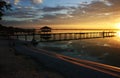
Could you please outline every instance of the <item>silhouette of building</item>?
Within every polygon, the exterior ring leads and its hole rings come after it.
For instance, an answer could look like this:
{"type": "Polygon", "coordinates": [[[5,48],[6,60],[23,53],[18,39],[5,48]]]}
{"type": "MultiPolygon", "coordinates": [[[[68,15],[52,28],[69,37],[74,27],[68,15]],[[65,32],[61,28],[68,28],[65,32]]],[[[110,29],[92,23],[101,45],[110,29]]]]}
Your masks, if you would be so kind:
{"type": "Polygon", "coordinates": [[[48,27],[49,26],[45,26],[41,28],[40,27],[41,34],[41,38],[47,40],[51,38],[51,36],[52,28],[48,27]]]}
{"type": "Polygon", "coordinates": [[[52,28],[48,27],[49,26],[45,26],[41,28],[40,27],[41,32],[51,32],[52,28]]]}

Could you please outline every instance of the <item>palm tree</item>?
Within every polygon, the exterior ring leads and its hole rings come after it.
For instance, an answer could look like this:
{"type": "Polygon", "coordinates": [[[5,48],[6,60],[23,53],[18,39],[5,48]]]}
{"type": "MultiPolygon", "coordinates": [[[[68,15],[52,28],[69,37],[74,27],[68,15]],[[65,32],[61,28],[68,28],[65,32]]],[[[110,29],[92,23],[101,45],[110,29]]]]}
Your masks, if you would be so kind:
{"type": "Polygon", "coordinates": [[[2,20],[2,16],[4,15],[5,10],[10,10],[11,6],[11,5],[6,2],[2,0],[0,2],[0,20],[2,20]]]}

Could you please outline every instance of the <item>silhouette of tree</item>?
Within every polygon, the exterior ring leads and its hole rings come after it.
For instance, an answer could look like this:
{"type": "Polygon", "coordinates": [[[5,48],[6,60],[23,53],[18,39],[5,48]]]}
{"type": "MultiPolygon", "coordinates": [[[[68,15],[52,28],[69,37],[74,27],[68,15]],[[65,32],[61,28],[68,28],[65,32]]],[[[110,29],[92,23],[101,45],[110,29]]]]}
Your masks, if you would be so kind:
{"type": "Polygon", "coordinates": [[[11,8],[11,5],[8,3],[2,0],[0,0],[0,20],[2,20],[2,16],[3,16],[5,11],[8,10],[12,9],[11,8]]]}
{"type": "MultiPolygon", "coordinates": [[[[11,5],[8,3],[2,0],[0,0],[0,20],[2,20],[2,16],[4,15],[5,11],[10,10],[11,10],[11,5]]],[[[7,30],[7,27],[4,26],[0,24],[0,31],[4,31],[7,30]]]]}

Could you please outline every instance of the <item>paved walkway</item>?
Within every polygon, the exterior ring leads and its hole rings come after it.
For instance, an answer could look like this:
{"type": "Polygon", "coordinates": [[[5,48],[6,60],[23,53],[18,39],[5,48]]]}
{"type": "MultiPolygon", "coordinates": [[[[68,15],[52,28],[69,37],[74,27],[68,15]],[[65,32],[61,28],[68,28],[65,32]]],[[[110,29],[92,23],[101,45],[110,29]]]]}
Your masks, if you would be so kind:
{"type": "Polygon", "coordinates": [[[41,66],[37,66],[39,65],[35,63],[34,60],[30,59],[30,57],[21,55],[15,55],[15,53],[14,49],[12,49],[9,45],[9,40],[3,39],[5,38],[0,38],[0,78],[63,78],[62,76],[57,73],[46,69],[41,66]]]}

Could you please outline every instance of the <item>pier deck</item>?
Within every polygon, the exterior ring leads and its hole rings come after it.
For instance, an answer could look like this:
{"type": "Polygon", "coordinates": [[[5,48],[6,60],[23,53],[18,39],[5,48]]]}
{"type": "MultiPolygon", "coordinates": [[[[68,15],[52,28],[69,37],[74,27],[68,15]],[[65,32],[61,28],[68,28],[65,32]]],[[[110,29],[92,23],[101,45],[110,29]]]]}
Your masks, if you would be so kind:
{"type": "Polygon", "coordinates": [[[34,34],[25,33],[21,34],[15,34],[11,36],[14,37],[16,39],[21,39],[21,38],[26,41],[29,41],[27,40],[31,41],[33,39],[37,40],[38,42],[42,42],[57,41],[61,41],[72,40],[87,39],[100,38],[111,37],[115,37],[116,36],[116,32],[82,32],[78,33],[79,32],[75,33],[42,33],[36,34],[38,33],[34,34]]]}

